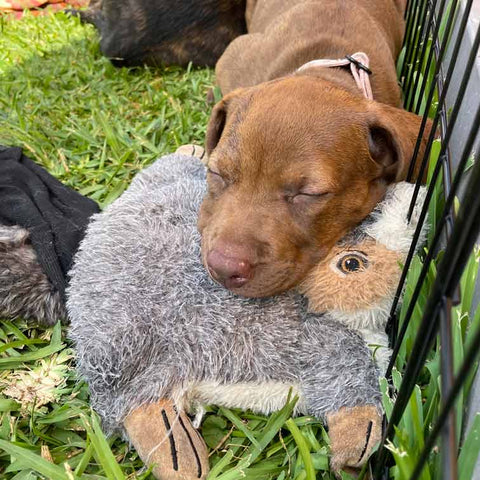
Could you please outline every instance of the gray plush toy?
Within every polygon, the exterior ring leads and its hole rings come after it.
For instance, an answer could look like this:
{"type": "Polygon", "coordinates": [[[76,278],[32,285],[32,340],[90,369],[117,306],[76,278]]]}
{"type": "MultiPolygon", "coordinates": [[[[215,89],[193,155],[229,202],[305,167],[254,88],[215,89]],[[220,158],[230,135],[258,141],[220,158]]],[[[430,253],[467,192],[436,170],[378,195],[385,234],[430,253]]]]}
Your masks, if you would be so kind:
{"type": "Polygon", "coordinates": [[[155,463],[154,474],[161,479],[205,478],[208,468],[206,449],[184,412],[201,411],[201,405],[214,404],[268,413],[283,407],[290,389],[299,396],[297,411],[326,420],[332,441],[332,467],[337,470],[346,466],[358,467],[367,459],[381,432],[381,409],[377,368],[362,336],[326,314],[316,315],[308,312],[305,300],[293,292],[269,299],[245,299],[237,297],[210,279],[200,260],[200,238],[196,226],[197,212],[205,192],[205,168],[197,158],[170,154],[138,174],[127,191],[102,213],[94,217],[77,254],[71,274],[67,306],[71,322],[70,337],[75,342],[78,370],[90,386],[92,404],[101,416],[108,432],[118,431],[126,433],[146,463],[155,463]]]}

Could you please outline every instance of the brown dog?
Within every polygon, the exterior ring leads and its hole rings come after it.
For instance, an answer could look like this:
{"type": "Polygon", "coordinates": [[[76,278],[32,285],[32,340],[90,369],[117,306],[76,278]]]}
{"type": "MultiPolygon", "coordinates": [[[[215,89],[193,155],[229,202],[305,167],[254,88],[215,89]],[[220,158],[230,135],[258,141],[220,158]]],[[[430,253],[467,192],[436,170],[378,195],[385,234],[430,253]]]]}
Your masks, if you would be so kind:
{"type": "Polygon", "coordinates": [[[313,1],[277,0],[247,1],[247,22],[252,33],[239,37],[232,42],[217,64],[217,80],[226,97],[214,107],[207,133],[206,146],[209,155],[208,192],[200,211],[199,228],[202,234],[203,259],[212,277],[236,293],[251,297],[261,297],[275,294],[298,285],[312,267],[320,261],[343,235],[368,215],[384,194],[388,184],[405,179],[419,129],[420,118],[398,108],[400,97],[394,61],[399,49],[403,30],[402,3],[392,0],[313,1]],[[362,50],[370,57],[371,79],[374,101],[366,100],[347,68],[311,68],[295,73],[295,69],[309,61],[321,58],[337,59],[362,50]]]}

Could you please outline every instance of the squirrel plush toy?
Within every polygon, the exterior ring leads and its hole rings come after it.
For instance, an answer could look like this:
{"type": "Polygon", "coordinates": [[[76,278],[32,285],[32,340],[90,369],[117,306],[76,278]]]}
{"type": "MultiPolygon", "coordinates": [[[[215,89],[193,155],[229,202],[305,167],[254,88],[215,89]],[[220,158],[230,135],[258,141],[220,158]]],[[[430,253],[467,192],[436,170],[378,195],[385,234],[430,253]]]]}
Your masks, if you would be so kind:
{"type": "Polygon", "coordinates": [[[92,405],[101,416],[107,432],[121,432],[128,437],[146,464],[154,464],[153,475],[162,480],[207,478],[208,469],[207,448],[186,414],[201,411],[202,405],[213,404],[268,413],[283,407],[291,390],[300,397],[295,411],[325,420],[331,440],[331,465],[334,470],[362,466],[381,436],[382,412],[378,382],[379,370],[367,343],[382,345],[384,352],[376,356],[382,369],[389,355],[384,329],[387,311],[401,270],[399,265],[410,242],[415,222],[407,226],[406,215],[413,186],[402,184],[394,186],[372,215],[333,249],[326,261],[314,268],[299,292],[292,292],[268,299],[242,299],[212,281],[201,263],[199,234],[196,227],[197,213],[205,191],[205,168],[197,158],[170,154],[136,176],[128,190],[102,213],[93,217],[76,257],[66,298],[71,325],[70,336],[76,346],[78,371],[90,386],[92,405]]]}
{"type": "MultiPolygon", "coordinates": [[[[413,184],[402,182],[390,187],[385,198],[364,222],[339,242],[329,253],[326,259],[314,268],[301,286],[300,291],[308,298],[310,310],[317,312],[327,312],[330,317],[361,334],[365,341],[375,351],[375,359],[381,374],[385,373],[391,354],[386,328],[391,307],[401,273],[401,269],[410,248],[426,193],[425,187],[420,187],[415,207],[408,223],[407,216],[414,188],[413,184]]],[[[417,245],[421,245],[425,242],[426,228],[423,228],[417,245]]]]}

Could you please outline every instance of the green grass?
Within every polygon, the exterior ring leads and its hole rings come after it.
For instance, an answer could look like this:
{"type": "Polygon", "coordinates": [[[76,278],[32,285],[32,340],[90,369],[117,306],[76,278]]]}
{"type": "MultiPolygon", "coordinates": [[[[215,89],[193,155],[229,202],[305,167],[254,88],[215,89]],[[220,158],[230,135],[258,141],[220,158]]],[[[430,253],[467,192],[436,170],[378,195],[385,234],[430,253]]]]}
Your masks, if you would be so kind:
{"type": "MultiPolygon", "coordinates": [[[[407,479],[411,476],[431,430],[436,421],[441,408],[442,396],[440,385],[440,357],[441,343],[438,338],[435,346],[429,355],[404,415],[396,429],[396,435],[388,447],[394,456],[395,464],[390,473],[395,480],[407,479]]],[[[458,372],[473,337],[480,328],[480,306],[473,303],[473,297],[479,269],[480,252],[477,248],[471,255],[460,282],[460,303],[452,308],[452,338],[454,374],[458,372]]],[[[479,434],[480,422],[480,413],[475,416],[470,431],[466,431],[466,410],[471,386],[478,367],[478,361],[473,365],[462,392],[459,396],[455,405],[457,448],[460,479],[471,479],[480,450],[479,434]]],[[[442,251],[431,265],[416,305],[396,362],[396,369],[393,373],[394,387],[399,390],[402,380],[402,372],[408,362],[428,298],[436,278],[436,266],[441,260],[442,251]]],[[[409,104],[413,95],[412,111],[417,107],[421,115],[427,110],[426,97],[435,80],[434,75],[436,66],[435,59],[428,68],[426,62],[418,60],[416,64],[407,64],[405,84],[409,82],[409,78],[420,78],[419,87],[426,78],[425,94],[421,99],[418,92],[412,91],[404,103],[409,104]]],[[[444,197],[441,173],[436,182],[433,197],[429,207],[429,227],[427,249],[432,240],[444,207],[444,197]]],[[[415,285],[423,264],[423,255],[417,255],[414,259],[408,273],[400,315],[400,324],[403,322],[415,285]]],[[[440,437],[423,470],[419,480],[437,479],[442,477],[440,468],[441,442],[440,437]]],[[[432,174],[441,150],[441,140],[435,140],[430,153],[428,172],[428,185],[432,180],[432,174]]],[[[439,38],[441,43],[447,33],[446,28],[446,20],[453,3],[449,2],[439,28],[439,38]]],[[[432,119],[435,115],[438,107],[439,91],[435,88],[428,114],[432,119]]],[[[384,402],[388,419],[393,403],[388,394],[386,382],[383,382],[384,402]]],[[[396,71],[400,72],[405,61],[405,47],[399,58],[396,71]]],[[[418,41],[420,29],[414,35],[416,45],[414,49],[423,49],[423,43],[418,41]]],[[[427,38],[425,60],[433,47],[431,38],[427,38]]],[[[473,165],[473,160],[467,165],[467,169],[473,165]]]]}
{"type": "Polygon", "coordinates": [[[96,34],[92,28],[79,25],[77,20],[59,14],[41,18],[28,18],[19,22],[3,21],[0,25],[0,70],[1,80],[0,103],[0,143],[21,145],[28,153],[62,181],[105,205],[115,199],[127,186],[133,175],[160,155],[174,151],[184,143],[202,143],[210,108],[205,99],[207,91],[213,84],[213,74],[207,70],[168,68],[164,70],[118,69],[100,55],[96,34]]]}
{"type": "MultiPolygon", "coordinates": [[[[117,198],[128,185],[134,174],[157,158],[186,143],[202,143],[210,107],[205,101],[207,90],[213,86],[213,74],[209,70],[168,68],[163,70],[135,69],[116,69],[100,55],[97,36],[92,28],[80,25],[77,20],[59,15],[12,22],[0,19],[0,144],[20,145],[32,157],[65,183],[105,205],[117,198]]],[[[91,411],[87,386],[75,378],[73,352],[65,339],[65,330],[58,325],[50,330],[18,320],[0,322],[0,478],[9,480],[58,479],[152,479],[135,452],[120,438],[105,438],[96,415],[91,411]]],[[[202,433],[211,452],[211,479],[226,480],[247,479],[306,480],[334,478],[328,469],[329,439],[321,424],[310,417],[291,418],[294,398],[281,411],[268,417],[222,408],[209,408],[202,426],[202,433]]],[[[391,472],[396,479],[404,479],[412,468],[439,409],[438,348],[433,350],[391,447],[396,463],[391,472]]],[[[478,255],[473,257],[463,279],[463,303],[456,308],[454,325],[455,365],[459,365],[465,346],[480,323],[480,311],[470,320],[471,286],[478,269],[478,255]]],[[[401,372],[408,355],[435,272],[432,268],[399,358],[394,378],[397,386],[401,381],[401,372]]],[[[480,421],[478,417],[460,452],[463,478],[467,478],[479,448],[480,421]]],[[[406,295],[407,301],[422,264],[417,257],[407,280],[406,295]]],[[[424,478],[438,478],[438,454],[433,454],[424,478]]],[[[385,408],[388,416],[392,403],[383,383],[385,408]]],[[[467,385],[457,414],[463,422],[463,404],[468,393],[467,385]]],[[[435,202],[431,209],[432,223],[440,208],[435,202]]]]}

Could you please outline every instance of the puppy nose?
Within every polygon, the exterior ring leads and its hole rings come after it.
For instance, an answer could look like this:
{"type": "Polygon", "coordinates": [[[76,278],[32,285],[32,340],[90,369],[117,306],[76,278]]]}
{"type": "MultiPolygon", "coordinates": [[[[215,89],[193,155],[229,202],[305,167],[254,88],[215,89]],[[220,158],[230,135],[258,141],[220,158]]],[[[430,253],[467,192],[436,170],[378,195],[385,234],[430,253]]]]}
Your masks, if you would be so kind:
{"type": "Polygon", "coordinates": [[[253,272],[253,267],[248,259],[240,257],[228,255],[220,250],[216,249],[210,252],[207,257],[207,266],[214,279],[221,283],[227,288],[237,288],[243,286],[252,278],[253,272]]]}

